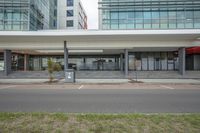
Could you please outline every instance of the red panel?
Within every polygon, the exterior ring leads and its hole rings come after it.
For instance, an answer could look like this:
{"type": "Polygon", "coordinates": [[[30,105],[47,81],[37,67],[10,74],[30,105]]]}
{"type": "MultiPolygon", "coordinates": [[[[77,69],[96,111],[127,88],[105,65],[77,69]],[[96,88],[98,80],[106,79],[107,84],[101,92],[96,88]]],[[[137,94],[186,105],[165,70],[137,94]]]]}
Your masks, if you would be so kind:
{"type": "Polygon", "coordinates": [[[192,47],[194,48],[190,48],[186,49],[186,53],[189,54],[200,54],[200,47],[192,47]]]}

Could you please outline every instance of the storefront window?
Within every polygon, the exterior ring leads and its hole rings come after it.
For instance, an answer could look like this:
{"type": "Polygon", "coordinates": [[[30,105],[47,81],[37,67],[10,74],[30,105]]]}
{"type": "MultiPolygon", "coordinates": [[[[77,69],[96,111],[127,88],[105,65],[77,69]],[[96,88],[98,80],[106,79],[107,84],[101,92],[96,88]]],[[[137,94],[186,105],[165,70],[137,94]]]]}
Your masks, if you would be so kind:
{"type": "Polygon", "coordinates": [[[4,58],[3,53],[0,53],[0,71],[3,71],[4,69],[4,58]]]}

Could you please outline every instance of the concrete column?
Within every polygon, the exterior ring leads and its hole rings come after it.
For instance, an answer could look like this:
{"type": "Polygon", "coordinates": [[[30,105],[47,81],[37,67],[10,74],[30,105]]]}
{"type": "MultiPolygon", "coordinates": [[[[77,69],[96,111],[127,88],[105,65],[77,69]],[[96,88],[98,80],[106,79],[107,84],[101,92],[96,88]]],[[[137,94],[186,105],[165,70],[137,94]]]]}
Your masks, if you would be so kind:
{"type": "Polygon", "coordinates": [[[129,71],[128,73],[128,70],[129,65],[128,61],[129,63],[128,54],[128,49],[125,49],[125,76],[128,76],[129,71]]]}
{"type": "Polygon", "coordinates": [[[68,42],[64,41],[64,70],[65,72],[68,68],[68,59],[69,55],[68,54],[67,43],[68,42]]]}
{"type": "Polygon", "coordinates": [[[11,71],[12,61],[12,54],[11,50],[5,50],[4,53],[4,72],[6,76],[11,73],[12,69],[11,71]]]}
{"type": "Polygon", "coordinates": [[[123,71],[124,61],[123,57],[123,53],[121,53],[120,56],[120,70],[123,71]]]}
{"type": "Polygon", "coordinates": [[[29,62],[28,64],[29,59],[29,55],[27,54],[25,54],[24,57],[24,71],[28,71],[29,65],[28,67],[29,62]]]}
{"type": "Polygon", "coordinates": [[[185,73],[185,59],[186,61],[185,57],[186,59],[185,48],[180,48],[178,53],[179,55],[179,73],[182,75],[186,74],[185,73]]]}

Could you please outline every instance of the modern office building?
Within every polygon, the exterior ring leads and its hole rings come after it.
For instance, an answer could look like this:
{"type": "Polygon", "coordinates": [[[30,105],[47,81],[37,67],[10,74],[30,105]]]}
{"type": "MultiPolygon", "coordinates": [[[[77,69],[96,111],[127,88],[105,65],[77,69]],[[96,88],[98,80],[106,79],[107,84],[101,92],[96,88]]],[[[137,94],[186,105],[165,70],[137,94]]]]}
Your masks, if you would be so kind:
{"type": "Polygon", "coordinates": [[[100,29],[105,30],[117,30],[121,29],[126,30],[135,29],[133,30],[154,29],[199,29],[200,27],[200,1],[198,0],[99,0],[99,25],[100,29]]]}
{"type": "MultiPolygon", "coordinates": [[[[184,74],[186,70],[200,70],[199,64],[199,53],[195,53],[195,57],[194,61],[195,67],[187,67],[188,61],[190,57],[187,54],[186,49],[200,46],[200,1],[198,0],[142,0],[101,0],[99,3],[99,26],[100,30],[43,30],[35,32],[4,31],[0,32],[0,69],[4,70],[5,74],[8,74],[12,71],[43,71],[47,69],[47,61],[49,57],[63,66],[68,66],[78,71],[124,71],[125,76],[129,75],[129,71],[178,71],[182,74],[184,74]],[[63,47],[66,40],[67,49],[63,47]]],[[[66,4],[62,4],[64,12],[58,11],[58,27],[60,28],[73,29],[76,23],[74,17],[66,17],[67,15],[75,16],[74,11],[80,4],[75,5],[76,2],[72,0],[65,0],[66,4]],[[70,9],[67,5],[71,5],[70,9]],[[71,24],[71,28],[67,27],[71,24]],[[60,20],[62,18],[62,23],[60,20]]]]}
{"type": "Polygon", "coordinates": [[[45,29],[56,29],[57,27],[56,18],[57,20],[57,12],[56,14],[57,6],[57,0],[0,0],[0,30],[3,31],[33,31],[45,29]]]}
{"type": "Polygon", "coordinates": [[[87,29],[87,16],[82,4],[80,0],[59,0],[58,3],[58,29],[76,29],[74,30],[81,29],[87,29]]]}

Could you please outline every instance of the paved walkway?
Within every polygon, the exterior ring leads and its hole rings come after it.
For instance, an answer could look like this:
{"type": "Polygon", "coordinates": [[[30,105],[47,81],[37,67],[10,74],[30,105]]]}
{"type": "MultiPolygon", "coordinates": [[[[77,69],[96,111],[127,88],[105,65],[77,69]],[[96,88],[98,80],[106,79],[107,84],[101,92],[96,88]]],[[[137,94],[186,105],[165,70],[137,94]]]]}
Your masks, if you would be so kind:
{"type": "MultiPolygon", "coordinates": [[[[148,83],[157,83],[174,84],[200,84],[200,79],[138,79],[139,82],[148,83]]],[[[128,83],[135,83],[135,81],[134,80],[124,79],[76,79],[76,84],[85,84],[92,83],[99,84],[97,83],[106,84],[111,84],[128,83]]],[[[0,84],[38,84],[43,84],[48,82],[48,79],[0,79],[0,84]]],[[[55,83],[57,84],[64,84],[64,79],[58,81],[60,82],[55,83]]]]}
{"type": "MultiPolygon", "coordinates": [[[[180,75],[177,71],[138,71],[137,73],[137,77],[140,79],[200,79],[200,71],[187,71],[185,75],[184,76],[180,75]]],[[[77,71],[76,74],[76,78],[81,79],[119,79],[136,78],[136,72],[130,71],[128,77],[125,77],[124,72],[118,71],[77,71]]],[[[5,76],[1,71],[0,74],[0,79],[47,79],[48,77],[48,72],[46,71],[35,71],[33,72],[30,71],[26,72],[14,72],[11,74],[7,76],[5,76]]],[[[58,72],[60,73],[56,73],[55,76],[58,79],[63,78],[64,76],[64,72],[58,72]]]]}

